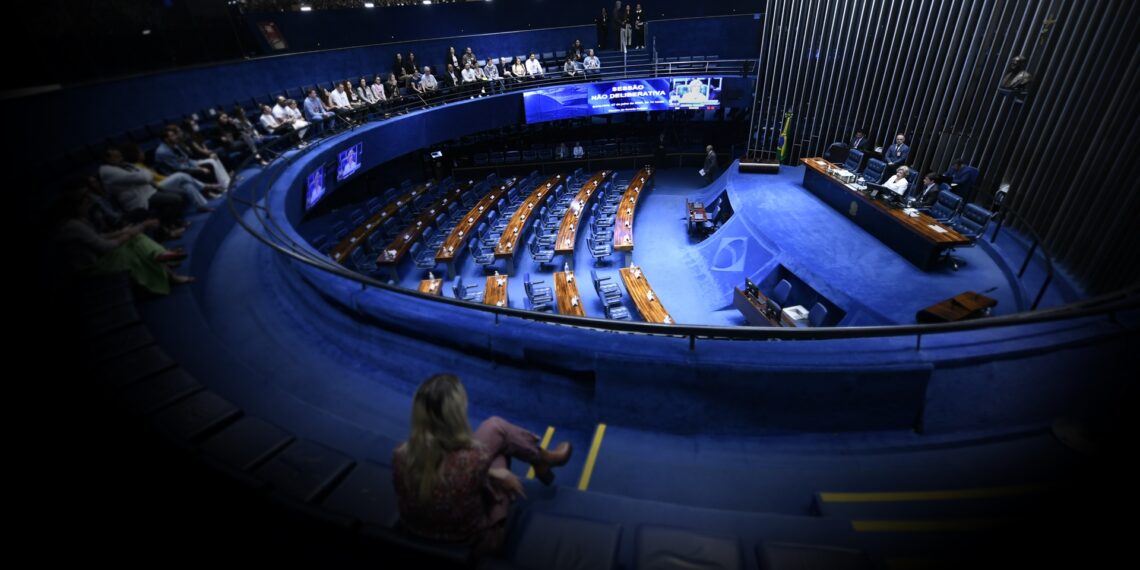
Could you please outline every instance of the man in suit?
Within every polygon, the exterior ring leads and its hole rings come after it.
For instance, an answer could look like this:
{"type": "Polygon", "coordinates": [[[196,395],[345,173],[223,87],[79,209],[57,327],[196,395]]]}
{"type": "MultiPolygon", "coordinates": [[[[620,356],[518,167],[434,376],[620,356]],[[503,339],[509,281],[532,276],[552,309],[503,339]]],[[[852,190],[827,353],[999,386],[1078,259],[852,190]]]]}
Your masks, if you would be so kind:
{"type": "Polygon", "coordinates": [[[885,152],[885,156],[888,168],[895,168],[905,163],[909,155],[909,147],[905,143],[905,136],[900,133],[895,137],[895,143],[888,147],[885,152]]]}
{"type": "Polygon", "coordinates": [[[869,142],[863,130],[857,128],[853,139],[849,146],[849,149],[855,149],[865,151],[869,146],[869,142]]]}
{"type": "Polygon", "coordinates": [[[707,184],[712,182],[716,177],[716,172],[718,164],[713,145],[708,145],[706,148],[707,153],[703,168],[704,172],[704,179],[707,184]]]}
{"type": "Polygon", "coordinates": [[[935,180],[938,175],[934,172],[929,172],[924,175],[921,188],[918,192],[916,197],[917,201],[916,207],[929,207],[933,205],[937,199],[940,190],[935,180]]]}

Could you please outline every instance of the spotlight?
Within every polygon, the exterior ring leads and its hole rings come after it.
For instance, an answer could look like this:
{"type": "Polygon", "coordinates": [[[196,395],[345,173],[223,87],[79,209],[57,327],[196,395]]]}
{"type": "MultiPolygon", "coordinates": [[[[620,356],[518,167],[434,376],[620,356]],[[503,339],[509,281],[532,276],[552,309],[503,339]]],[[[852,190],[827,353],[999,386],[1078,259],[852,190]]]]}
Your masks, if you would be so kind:
{"type": "Polygon", "coordinates": [[[303,5],[300,7],[300,11],[305,12],[307,12],[312,11],[312,7],[307,5],[303,5]]]}
{"type": "Polygon", "coordinates": [[[365,2],[364,5],[365,8],[373,8],[375,7],[374,3],[370,2],[365,2]]]}

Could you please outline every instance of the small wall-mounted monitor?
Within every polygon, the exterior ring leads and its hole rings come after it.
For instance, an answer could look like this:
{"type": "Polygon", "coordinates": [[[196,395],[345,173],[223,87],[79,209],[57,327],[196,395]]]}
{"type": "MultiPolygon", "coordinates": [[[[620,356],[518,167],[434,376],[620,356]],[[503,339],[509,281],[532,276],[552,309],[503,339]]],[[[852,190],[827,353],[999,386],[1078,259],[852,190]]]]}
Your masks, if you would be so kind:
{"type": "Polygon", "coordinates": [[[362,162],[362,151],[363,143],[358,143],[339,153],[338,154],[337,181],[343,180],[360,169],[362,162]]]}
{"type": "Polygon", "coordinates": [[[326,194],[325,173],[325,166],[323,163],[307,176],[307,182],[305,194],[305,203],[306,211],[310,209],[326,194]]]}

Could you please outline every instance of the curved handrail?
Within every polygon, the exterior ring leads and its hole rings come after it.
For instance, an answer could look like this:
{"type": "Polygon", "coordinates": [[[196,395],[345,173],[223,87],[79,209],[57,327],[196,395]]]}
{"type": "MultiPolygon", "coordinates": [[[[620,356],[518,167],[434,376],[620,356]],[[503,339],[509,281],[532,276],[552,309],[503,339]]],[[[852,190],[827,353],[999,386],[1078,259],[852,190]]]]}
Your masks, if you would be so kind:
{"type": "MultiPolygon", "coordinates": [[[[293,241],[259,208],[254,208],[256,221],[268,232],[262,234],[238,212],[233,193],[227,193],[227,206],[239,225],[256,239],[281,254],[322,271],[359,283],[364,288],[370,287],[403,295],[415,296],[433,301],[525,320],[560,324],[589,329],[627,332],[658,336],[689,337],[691,346],[696,339],[751,340],[815,340],[910,336],[946,333],[1043,323],[1069,319],[1109,314],[1140,307],[1140,284],[1095,297],[1044,310],[949,323],[844,327],[794,328],[758,327],[728,327],[709,325],[660,324],[570,316],[479,304],[398,287],[349,270],[324,256],[313,256],[307,247],[293,241]]],[[[286,169],[279,169],[275,175],[256,185],[268,192],[286,169]]],[[[468,97],[460,95],[440,99],[432,102],[465,101],[468,97]]],[[[542,83],[537,81],[521,84],[527,88],[542,83]]],[[[295,160],[303,153],[297,153],[288,160],[295,160]]],[[[1003,211],[1014,212],[1009,207],[1003,211]]],[[[547,84],[564,82],[552,81],[547,84]]]]}

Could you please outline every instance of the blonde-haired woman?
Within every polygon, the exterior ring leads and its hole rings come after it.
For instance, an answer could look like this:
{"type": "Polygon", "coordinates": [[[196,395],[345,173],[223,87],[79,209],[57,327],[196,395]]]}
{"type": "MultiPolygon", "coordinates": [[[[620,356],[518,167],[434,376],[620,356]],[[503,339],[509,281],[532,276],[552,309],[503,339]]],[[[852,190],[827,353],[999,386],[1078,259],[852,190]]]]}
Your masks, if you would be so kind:
{"type": "Polygon", "coordinates": [[[566,441],[553,451],[542,450],[538,445],[538,436],[497,417],[488,418],[473,433],[468,420],[466,392],[458,377],[448,374],[439,374],[430,378],[419,387],[414,397],[409,438],[393,452],[394,484],[397,492],[402,525],[410,532],[431,539],[472,544],[478,552],[492,552],[501,545],[505,536],[511,499],[525,494],[521,482],[509,469],[511,456],[530,463],[541,481],[548,486],[554,479],[552,467],[564,465],[573,451],[566,441]]]}

